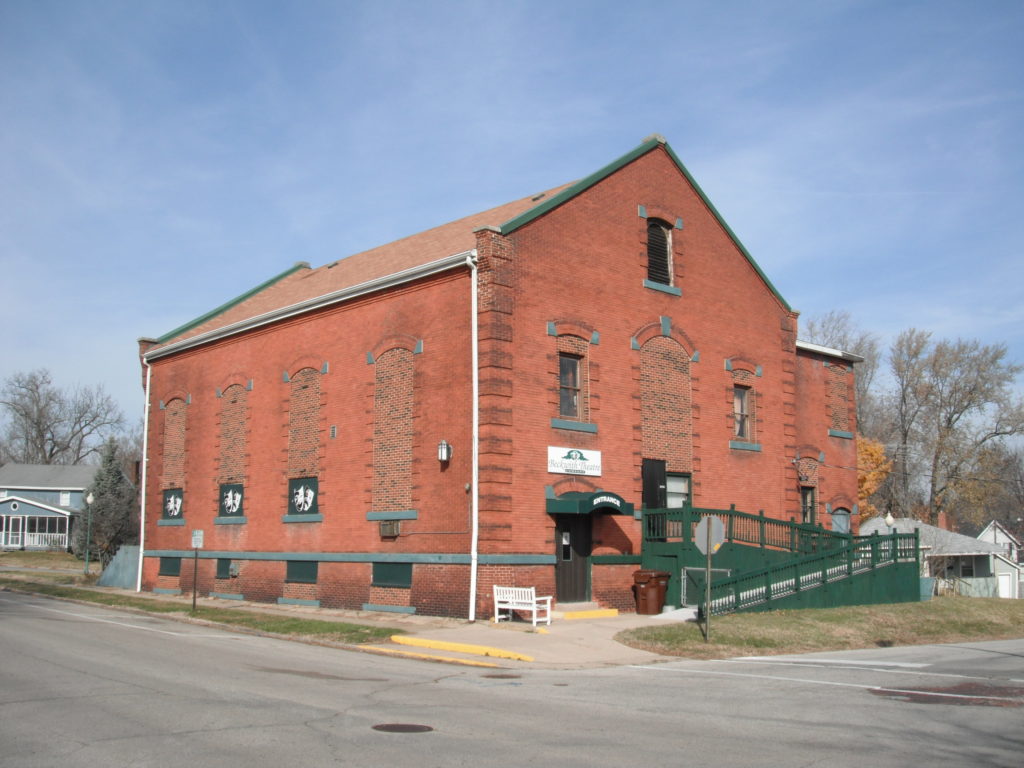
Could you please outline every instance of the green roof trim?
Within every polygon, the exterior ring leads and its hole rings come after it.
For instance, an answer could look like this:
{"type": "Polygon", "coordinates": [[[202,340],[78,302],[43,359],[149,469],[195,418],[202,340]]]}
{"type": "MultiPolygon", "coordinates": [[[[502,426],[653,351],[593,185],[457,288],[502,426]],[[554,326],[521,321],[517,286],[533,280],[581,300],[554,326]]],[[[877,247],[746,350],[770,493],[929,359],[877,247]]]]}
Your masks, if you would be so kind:
{"type": "Polygon", "coordinates": [[[290,268],[216,308],[180,326],[156,339],[158,344],[164,343],[200,325],[210,319],[230,309],[301,269],[309,269],[310,265],[306,262],[299,262],[290,268]]]}
{"type": "Polygon", "coordinates": [[[614,173],[629,163],[657,147],[661,143],[660,139],[652,137],[630,152],[583,179],[571,185],[542,203],[528,210],[516,217],[502,224],[499,229],[502,235],[506,235],[550,211],[578,195],[614,173]]]}
{"type": "Polygon", "coordinates": [[[654,135],[631,151],[587,177],[571,185],[549,199],[502,224],[499,230],[502,235],[507,235],[580,194],[633,161],[662,145],[667,153],[691,185],[722,227],[770,290],[787,311],[793,311],[791,307],[768,278],[687,169],[663,137],[654,135]]]}

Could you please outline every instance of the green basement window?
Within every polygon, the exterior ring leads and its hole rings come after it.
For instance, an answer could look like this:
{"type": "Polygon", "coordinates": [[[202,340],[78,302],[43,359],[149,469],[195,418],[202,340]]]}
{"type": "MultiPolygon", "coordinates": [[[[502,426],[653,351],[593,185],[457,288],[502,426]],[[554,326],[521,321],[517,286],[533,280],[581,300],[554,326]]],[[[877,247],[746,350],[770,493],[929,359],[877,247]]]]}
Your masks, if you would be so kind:
{"type": "Polygon", "coordinates": [[[181,557],[160,557],[159,568],[158,574],[162,576],[171,576],[176,577],[180,576],[181,562],[181,557]]]}
{"type": "Polygon", "coordinates": [[[412,563],[373,562],[372,586],[398,588],[411,588],[412,578],[412,563]]]}
{"type": "Polygon", "coordinates": [[[286,576],[285,581],[289,583],[305,583],[316,584],[318,576],[318,561],[286,561],[286,576]]]}
{"type": "Polygon", "coordinates": [[[227,579],[231,577],[231,559],[223,558],[218,558],[216,566],[216,579],[227,579]]]}

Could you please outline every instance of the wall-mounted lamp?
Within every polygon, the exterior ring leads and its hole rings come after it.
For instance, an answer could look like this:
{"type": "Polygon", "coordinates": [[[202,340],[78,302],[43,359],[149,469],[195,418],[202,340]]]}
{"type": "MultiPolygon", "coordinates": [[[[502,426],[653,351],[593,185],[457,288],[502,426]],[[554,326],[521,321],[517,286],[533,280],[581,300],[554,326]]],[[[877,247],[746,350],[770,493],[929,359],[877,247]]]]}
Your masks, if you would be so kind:
{"type": "Polygon", "coordinates": [[[451,445],[446,440],[442,439],[438,445],[438,461],[443,464],[447,463],[451,460],[453,449],[451,445]]]}

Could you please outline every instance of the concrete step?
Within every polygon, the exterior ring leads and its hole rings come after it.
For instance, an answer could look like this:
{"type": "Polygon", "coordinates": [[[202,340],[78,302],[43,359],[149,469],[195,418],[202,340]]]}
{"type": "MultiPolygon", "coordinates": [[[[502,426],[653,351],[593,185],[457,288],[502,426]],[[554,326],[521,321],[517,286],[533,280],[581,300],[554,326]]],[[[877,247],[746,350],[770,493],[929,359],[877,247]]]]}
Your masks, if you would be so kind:
{"type": "Polygon", "coordinates": [[[613,617],[618,615],[618,609],[603,609],[595,602],[589,602],[567,603],[562,602],[552,611],[552,619],[572,620],[577,619],[608,618],[613,617]]]}

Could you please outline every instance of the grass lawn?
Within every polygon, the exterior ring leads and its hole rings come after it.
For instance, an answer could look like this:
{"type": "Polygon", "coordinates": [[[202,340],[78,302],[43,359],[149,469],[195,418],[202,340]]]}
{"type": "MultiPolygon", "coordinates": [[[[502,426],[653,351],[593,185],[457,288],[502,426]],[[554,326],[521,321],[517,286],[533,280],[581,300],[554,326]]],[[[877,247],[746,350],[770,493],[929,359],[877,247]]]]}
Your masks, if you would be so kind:
{"type": "Polygon", "coordinates": [[[985,598],[941,597],[926,602],[737,614],[712,618],[710,642],[705,642],[700,626],[694,622],[629,630],[619,634],[616,639],[629,646],[663,654],[699,658],[721,658],[750,655],[764,655],[1014,638],[1024,637],[1024,600],[985,598]]]}
{"type": "Polygon", "coordinates": [[[191,602],[166,600],[126,592],[93,590],[87,587],[96,581],[96,576],[82,574],[84,563],[73,556],[62,553],[22,552],[0,553],[0,565],[20,569],[0,572],[0,587],[60,598],[89,602],[112,607],[193,618],[234,628],[239,628],[302,639],[343,644],[377,643],[395,634],[402,634],[403,630],[384,626],[366,625],[305,616],[295,616],[257,610],[199,606],[194,614],[191,610],[191,602]],[[43,572],[37,569],[68,569],[66,573],[43,572]]]}

